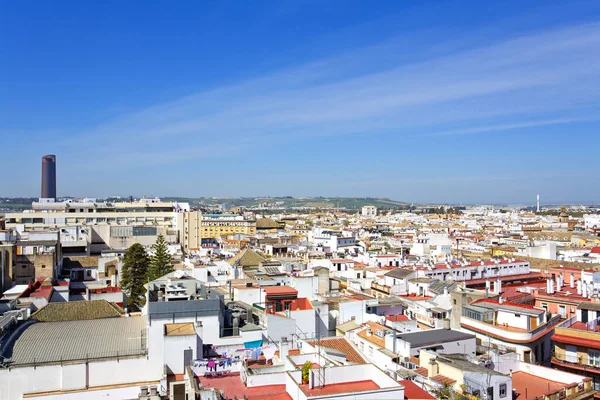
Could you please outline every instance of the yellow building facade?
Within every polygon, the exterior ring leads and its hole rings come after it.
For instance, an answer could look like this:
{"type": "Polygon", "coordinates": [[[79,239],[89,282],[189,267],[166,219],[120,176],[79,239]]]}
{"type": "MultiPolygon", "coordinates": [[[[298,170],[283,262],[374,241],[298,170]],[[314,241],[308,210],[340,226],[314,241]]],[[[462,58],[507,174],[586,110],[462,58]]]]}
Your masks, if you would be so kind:
{"type": "Polygon", "coordinates": [[[218,214],[214,215],[203,215],[201,223],[201,238],[217,238],[223,236],[239,234],[252,235],[256,235],[256,220],[236,215],[229,215],[218,214]]]}

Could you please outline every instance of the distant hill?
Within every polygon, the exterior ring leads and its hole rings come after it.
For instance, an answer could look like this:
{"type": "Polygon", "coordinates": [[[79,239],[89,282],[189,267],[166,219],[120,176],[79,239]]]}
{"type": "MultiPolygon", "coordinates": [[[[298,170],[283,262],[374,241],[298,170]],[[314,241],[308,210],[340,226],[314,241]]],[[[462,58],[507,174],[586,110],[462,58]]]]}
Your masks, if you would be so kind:
{"type": "MultiPolygon", "coordinates": [[[[201,197],[197,198],[179,197],[160,197],[164,201],[173,201],[186,202],[190,203],[192,207],[213,206],[222,204],[226,204],[230,206],[241,206],[248,207],[257,206],[262,203],[277,204],[284,208],[301,207],[320,208],[325,209],[329,208],[354,209],[359,209],[366,205],[370,205],[375,206],[381,209],[388,208],[396,208],[407,209],[410,204],[393,200],[386,198],[359,198],[337,197],[304,197],[294,198],[290,196],[284,197],[233,197],[227,198],[201,197]]],[[[31,203],[38,200],[36,198],[0,198],[0,211],[18,211],[31,208],[31,203]]],[[[118,199],[111,198],[112,201],[126,201],[126,198],[118,199]]]]}
{"type": "Polygon", "coordinates": [[[287,196],[285,197],[256,197],[252,198],[246,197],[218,198],[209,198],[205,197],[197,198],[185,198],[175,197],[163,198],[163,200],[174,201],[183,201],[188,202],[193,206],[199,206],[203,205],[208,206],[213,205],[226,204],[230,206],[244,206],[246,207],[257,206],[262,203],[267,203],[272,205],[277,204],[283,207],[335,208],[356,209],[366,205],[372,205],[381,208],[407,208],[410,203],[400,202],[385,198],[358,198],[336,197],[301,197],[295,198],[287,196]]]}

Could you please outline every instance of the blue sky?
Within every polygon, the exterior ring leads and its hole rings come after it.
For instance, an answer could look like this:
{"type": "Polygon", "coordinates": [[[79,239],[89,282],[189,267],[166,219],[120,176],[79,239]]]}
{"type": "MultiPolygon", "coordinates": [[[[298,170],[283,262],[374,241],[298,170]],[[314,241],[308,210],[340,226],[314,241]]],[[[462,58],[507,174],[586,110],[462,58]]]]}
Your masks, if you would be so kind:
{"type": "Polygon", "coordinates": [[[386,197],[409,202],[534,203],[536,192],[547,202],[597,202],[600,196],[597,154],[600,144],[600,1],[487,2],[303,1],[264,2],[80,2],[0,2],[0,180],[0,196],[39,196],[40,156],[51,152],[58,155],[58,195],[256,196],[261,195],[386,197]]]}

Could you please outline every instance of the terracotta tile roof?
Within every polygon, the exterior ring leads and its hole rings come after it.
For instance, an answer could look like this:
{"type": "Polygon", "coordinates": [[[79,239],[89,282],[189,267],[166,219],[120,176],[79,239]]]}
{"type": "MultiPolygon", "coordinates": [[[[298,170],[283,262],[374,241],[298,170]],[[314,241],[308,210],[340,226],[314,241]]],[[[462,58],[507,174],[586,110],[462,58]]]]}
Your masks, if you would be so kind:
{"type": "Polygon", "coordinates": [[[431,378],[431,379],[443,385],[446,384],[450,385],[456,382],[457,381],[453,379],[445,376],[443,375],[437,375],[431,378]]]}
{"type": "Polygon", "coordinates": [[[376,335],[376,331],[379,330],[383,331],[385,330],[389,330],[389,328],[377,323],[369,321],[367,322],[368,328],[358,332],[358,336],[380,347],[385,347],[385,342],[384,338],[376,335]],[[368,335],[368,333],[370,327],[371,333],[372,334],[368,335]]]}
{"type": "Polygon", "coordinates": [[[69,321],[86,320],[115,317],[120,317],[124,311],[121,308],[105,300],[91,300],[89,301],[78,301],[59,303],[50,303],[33,314],[32,318],[40,322],[50,322],[69,321]]]}
{"type": "Polygon", "coordinates": [[[427,377],[428,377],[428,372],[427,368],[423,367],[420,367],[416,369],[415,368],[414,372],[422,376],[427,377]]]}
{"type": "Polygon", "coordinates": [[[259,229],[276,229],[280,227],[280,224],[276,221],[272,219],[268,218],[261,218],[256,221],[256,228],[259,229]]]}
{"type": "MultiPolygon", "coordinates": [[[[353,346],[346,338],[342,337],[333,337],[331,338],[321,339],[321,346],[325,348],[331,348],[339,351],[345,354],[348,362],[359,364],[366,364],[366,362],[358,352],[353,346]]],[[[312,346],[317,346],[319,341],[311,341],[307,342],[312,346]]]]}
{"type": "Polygon", "coordinates": [[[296,295],[297,297],[298,292],[297,290],[291,287],[287,286],[266,286],[262,288],[266,293],[266,297],[273,296],[292,295],[296,295]]]}
{"type": "Polygon", "coordinates": [[[386,320],[393,322],[402,322],[407,321],[409,320],[408,316],[400,314],[398,315],[388,315],[386,316],[386,320]]]}
{"type": "Polygon", "coordinates": [[[232,258],[228,260],[228,264],[233,265],[238,264],[236,265],[243,267],[250,267],[257,266],[266,260],[265,258],[250,248],[247,248],[237,254],[232,258]]]}

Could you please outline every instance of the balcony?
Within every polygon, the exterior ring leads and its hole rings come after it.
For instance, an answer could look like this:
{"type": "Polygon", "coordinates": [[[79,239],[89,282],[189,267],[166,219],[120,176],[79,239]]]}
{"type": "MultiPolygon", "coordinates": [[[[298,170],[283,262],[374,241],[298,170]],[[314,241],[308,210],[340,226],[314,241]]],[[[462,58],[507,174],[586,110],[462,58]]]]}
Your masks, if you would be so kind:
{"type": "Polygon", "coordinates": [[[461,318],[461,326],[466,329],[484,334],[493,336],[501,340],[505,340],[512,343],[529,343],[548,333],[552,332],[557,324],[558,325],[561,321],[561,317],[556,315],[546,323],[539,326],[533,329],[529,330],[508,326],[498,325],[487,323],[463,316],[461,318]]]}
{"type": "Polygon", "coordinates": [[[374,282],[372,282],[371,285],[371,289],[390,295],[391,294],[391,290],[390,286],[378,284],[374,282]]]}
{"type": "Polygon", "coordinates": [[[552,364],[565,368],[568,368],[579,371],[584,371],[589,372],[595,374],[600,374],[600,365],[592,365],[586,362],[582,357],[578,357],[575,361],[566,359],[568,357],[553,354],[551,361],[552,364]]]}

